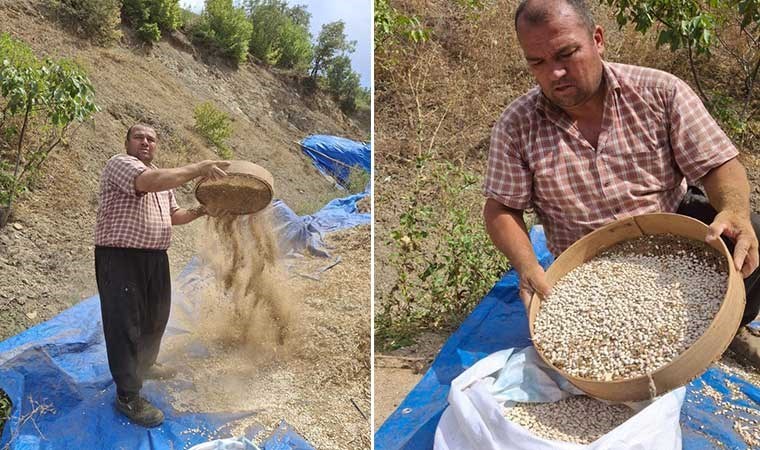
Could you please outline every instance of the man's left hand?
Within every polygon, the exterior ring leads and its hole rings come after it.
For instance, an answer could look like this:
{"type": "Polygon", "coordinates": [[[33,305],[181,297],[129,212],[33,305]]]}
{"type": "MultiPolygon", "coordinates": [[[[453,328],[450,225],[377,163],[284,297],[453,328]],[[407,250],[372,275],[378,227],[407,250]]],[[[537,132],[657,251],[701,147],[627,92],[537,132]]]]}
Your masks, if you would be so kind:
{"type": "Polygon", "coordinates": [[[712,242],[724,235],[733,241],[734,245],[733,259],[736,269],[741,272],[745,279],[757,268],[760,261],[760,257],[758,254],[758,240],[749,218],[729,211],[723,211],[718,214],[710,225],[710,229],[706,237],[706,242],[712,242]]]}

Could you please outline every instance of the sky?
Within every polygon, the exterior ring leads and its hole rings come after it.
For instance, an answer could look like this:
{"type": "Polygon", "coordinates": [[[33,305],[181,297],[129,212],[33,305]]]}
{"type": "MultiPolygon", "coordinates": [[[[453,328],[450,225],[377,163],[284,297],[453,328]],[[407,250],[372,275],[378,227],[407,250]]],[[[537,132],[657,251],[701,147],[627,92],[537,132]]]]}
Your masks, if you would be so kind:
{"type": "MultiPolygon", "coordinates": [[[[370,64],[371,58],[371,0],[352,1],[338,0],[287,0],[288,5],[306,5],[308,10],[311,14],[310,31],[315,40],[324,24],[342,19],[346,25],[345,32],[349,40],[357,41],[356,50],[351,56],[353,70],[360,74],[362,87],[369,87],[371,78],[370,64]]],[[[204,0],[180,0],[180,6],[198,13],[203,9],[204,0]]]]}

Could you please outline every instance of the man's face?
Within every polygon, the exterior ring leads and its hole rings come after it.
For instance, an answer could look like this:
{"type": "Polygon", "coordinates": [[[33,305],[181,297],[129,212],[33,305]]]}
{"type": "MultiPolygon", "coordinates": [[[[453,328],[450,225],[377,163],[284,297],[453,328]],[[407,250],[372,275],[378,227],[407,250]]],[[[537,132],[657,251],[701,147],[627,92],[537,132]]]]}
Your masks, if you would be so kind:
{"type": "Polygon", "coordinates": [[[126,147],[127,154],[136,157],[144,163],[147,164],[151,163],[154,158],[157,144],[156,132],[152,128],[139,126],[133,126],[130,136],[125,145],[126,147]]]}
{"type": "Polygon", "coordinates": [[[566,110],[571,110],[582,105],[596,94],[601,85],[603,69],[601,56],[604,49],[603,29],[596,27],[592,36],[581,20],[568,5],[562,5],[544,24],[530,24],[520,18],[517,25],[518,38],[531,71],[546,97],[556,105],[566,110]]]}

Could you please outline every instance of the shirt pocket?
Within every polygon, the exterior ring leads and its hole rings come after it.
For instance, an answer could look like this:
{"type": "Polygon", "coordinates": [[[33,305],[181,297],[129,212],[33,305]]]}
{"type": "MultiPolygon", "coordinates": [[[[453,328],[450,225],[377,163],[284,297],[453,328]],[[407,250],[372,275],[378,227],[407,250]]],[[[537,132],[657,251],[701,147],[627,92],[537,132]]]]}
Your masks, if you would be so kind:
{"type": "Polygon", "coordinates": [[[620,139],[621,144],[614,146],[618,149],[612,161],[616,161],[619,167],[612,169],[626,175],[627,180],[645,190],[665,190],[675,188],[680,182],[681,177],[674,158],[667,135],[667,130],[654,128],[650,130],[640,130],[636,132],[629,131],[620,139]]]}

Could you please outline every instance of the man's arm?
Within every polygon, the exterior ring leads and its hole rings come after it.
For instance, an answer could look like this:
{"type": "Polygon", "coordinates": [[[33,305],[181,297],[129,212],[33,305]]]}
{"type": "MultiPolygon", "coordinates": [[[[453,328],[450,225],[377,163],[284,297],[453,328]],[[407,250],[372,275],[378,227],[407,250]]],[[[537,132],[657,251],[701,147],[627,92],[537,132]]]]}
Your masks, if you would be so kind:
{"type": "Polygon", "coordinates": [[[722,235],[729,237],[735,244],[733,255],[736,268],[746,279],[757,267],[760,260],[758,253],[758,241],[750,220],[750,191],[746,171],[736,157],[709,171],[701,180],[711,204],[718,212],[710,227],[710,231],[707,237],[708,242],[718,239],[722,235]]]}
{"type": "Polygon", "coordinates": [[[205,208],[201,205],[195,207],[187,209],[181,208],[175,211],[171,216],[171,221],[172,225],[183,225],[191,222],[207,214],[205,208]]]}
{"type": "Polygon", "coordinates": [[[139,192],[159,192],[164,191],[178,187],[195,178],[202,177],[214,180],[227,175],[223,170],[229,166],[229,162],[225,161],[220,161],[206,160],[200,162],[177,168],[146,170],[135,178],[135,189],[139,192]]]}
{"type": "Polygon", "coordinates": [[[550,289],[545,279],[545,273],[534,252],[523,217],[523,211],[512,209],[490,198],[486,202],[484,208],[484,218],[486,229],[493,243],[508,259],[520,276],[520,296],[527,310],[533,293],[537,292],[543,295],[548,295],[550,289]]]}

